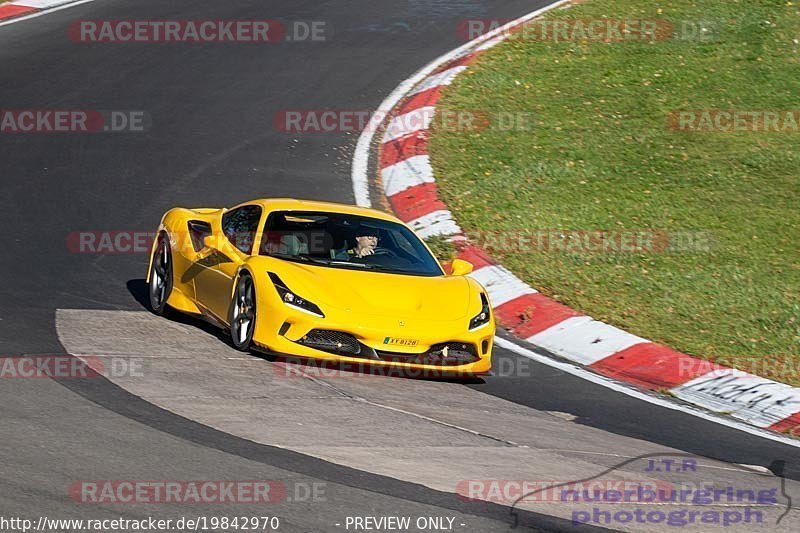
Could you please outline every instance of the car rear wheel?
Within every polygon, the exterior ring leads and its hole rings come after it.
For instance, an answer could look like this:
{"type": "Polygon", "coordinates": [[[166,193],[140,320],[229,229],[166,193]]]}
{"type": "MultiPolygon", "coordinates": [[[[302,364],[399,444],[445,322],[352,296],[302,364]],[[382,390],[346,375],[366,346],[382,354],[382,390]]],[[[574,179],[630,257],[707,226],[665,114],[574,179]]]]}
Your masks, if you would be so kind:
{"type": "Polygon", "coordinates": [[[256,319],[256,308],[255,287],[251,276],[247,273],[242,273],[238,279],[231,308],[230,327],[233,345],[239,350],[246,351],[250,350],[255,329],[256,319]]]}
{"type": "Polygon", "coordinates": [[[149,290],[149,301],[151,310],[155,313],[163,316],[167,309],[167,301],[171,293],[173,285],[173,278],[172,259],[169,241],[165,234],[161,233],[158,238],[158,242],[153,255],[150,275],[149,290]]]}

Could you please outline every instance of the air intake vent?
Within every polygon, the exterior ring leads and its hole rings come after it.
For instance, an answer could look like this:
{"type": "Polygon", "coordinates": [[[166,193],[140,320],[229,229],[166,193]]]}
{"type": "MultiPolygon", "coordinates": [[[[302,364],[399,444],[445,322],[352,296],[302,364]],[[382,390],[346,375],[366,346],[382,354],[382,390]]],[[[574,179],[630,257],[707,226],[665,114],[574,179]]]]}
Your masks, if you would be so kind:
{"type": "Polygon", "coordinates": [[[329,330],[314,329],[297,341],[300,344],[319,350],[335,354],[344,355],[358,355],[361,351],[361,346],[357,339],[351,335],[341,332],[329,330]]]}

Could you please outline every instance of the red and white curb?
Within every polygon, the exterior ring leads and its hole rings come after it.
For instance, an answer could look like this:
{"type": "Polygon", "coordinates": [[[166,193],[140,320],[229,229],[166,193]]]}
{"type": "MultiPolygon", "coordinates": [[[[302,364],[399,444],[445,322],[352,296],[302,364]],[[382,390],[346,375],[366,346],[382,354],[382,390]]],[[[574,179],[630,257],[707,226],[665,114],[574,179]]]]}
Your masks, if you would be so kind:
{"type": "MultiPolygon", "coordinates": [[[[397,88],[378,110],[387,116],[378,145],[377,180],[396,215],[424,238],[443,236],[451,238],[458,248],[458,257],[473,263],[476,268],[471,275],[487,289],[499,323],[514,335],[563,358],[587,367],[597,373],[650,390],[667,391],[684,401],[718,413],[724,413],[757,427],[800,436],[800,389],[689,356],[594,319],[544,296],[495,262],[482,250],[470,244],[450,211],[438,196],[436,182],[428,154],[428,130],[443,88],[450,84],[482,52],[504,41],[516,27],[548,10],[567,2],[560,1],[481,37],[430,64],[397,88]]],[[[372,134],[364,134],[359,141],[353,165],[353,180],[357,203],[370,206],[366,175],[372,134]]]]}
{"type": "Polygon", "coordinates": [[[17,0],[0,4],[0,22],[39,13],[70,4],[85,3],[85,0],[17,0]]]}

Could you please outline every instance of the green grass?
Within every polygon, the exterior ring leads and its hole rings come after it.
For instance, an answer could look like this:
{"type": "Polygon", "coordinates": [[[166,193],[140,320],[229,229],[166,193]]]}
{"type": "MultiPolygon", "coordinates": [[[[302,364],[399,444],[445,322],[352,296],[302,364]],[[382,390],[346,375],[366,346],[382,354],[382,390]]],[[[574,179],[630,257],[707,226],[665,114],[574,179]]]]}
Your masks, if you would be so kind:
{"type": "Polygon", "coordinates": [[[454,244],[447,238],[435,236],[426,239],[426,243],[436,258],[441,262],[450,262],[457,256],[457,250],[454,244]]]}
{"type": "Polygon", "coordinates": [[[528,251],[498,246],[490,251],[495,258],[544,293],[609,323],[692,354],[800,386],[800,133],[692,133],[667,129],[666,115],[677,109],[800,110],[800,6],[785,0],[719,0],[656,2],[649,0],[596,0],[552,12],[548,18],[689,20],[710,29],[708,40],[670,38],[654,42],[549,42],[513,39],[488,52],[446,91],[438,109],[523,113],[533,118],[525,131],[503,132],[493,128],[477,133],[436,130],[431,138],[431,155],[442,195],[466,231],[595,230],[654,230],[668,234],[694,232],[712,239],[707,250],[638,253],[572,253],[550,250],[528,251]]]}

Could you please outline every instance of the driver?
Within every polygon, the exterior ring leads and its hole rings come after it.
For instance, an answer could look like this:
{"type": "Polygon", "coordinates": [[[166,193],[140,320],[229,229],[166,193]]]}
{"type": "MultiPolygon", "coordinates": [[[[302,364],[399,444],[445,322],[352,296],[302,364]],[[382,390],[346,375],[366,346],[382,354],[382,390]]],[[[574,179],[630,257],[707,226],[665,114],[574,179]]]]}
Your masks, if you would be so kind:
{"type": "Polygon", "coordinates": [[[363,228],[356,236],[356,247],[352,250],[347,251],[355,257],[361,258],[374,254],[379,240],[376,230],[372,230],[369,228],[363,228]]]}
{"type": "Polygon", "coordinates": [[[379,239],[377,230],[366,226],[361,226],[355,234],[355,240],[356,244],[353,248],[337,253],[335,258],[342,260],[350,260],[356,258],[363,258],[375,254],[379,239]]]}

